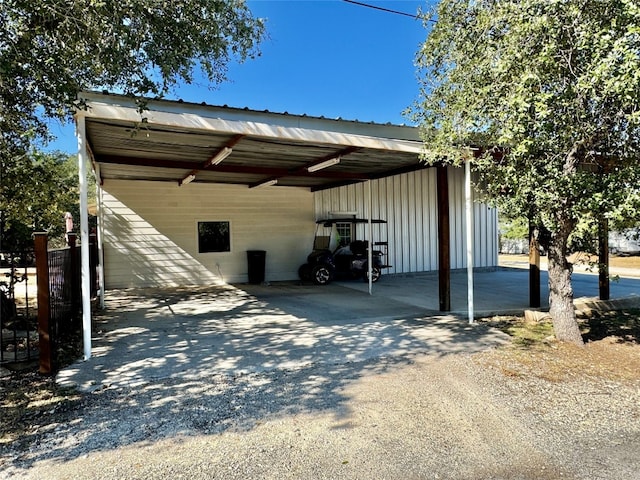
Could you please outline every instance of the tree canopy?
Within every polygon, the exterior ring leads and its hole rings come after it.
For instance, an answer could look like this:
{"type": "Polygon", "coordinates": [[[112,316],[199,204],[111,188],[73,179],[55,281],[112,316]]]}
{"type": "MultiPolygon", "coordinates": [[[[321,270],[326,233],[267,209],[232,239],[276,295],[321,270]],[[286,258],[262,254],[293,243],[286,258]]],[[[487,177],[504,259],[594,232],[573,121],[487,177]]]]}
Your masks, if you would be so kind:
{"type": "Polygon", "coordinates": [[[47,136],[46,117],[66,118],[75,109],[77,93],[87,89],[102,88],[115,89],[125,94],[158,96],[165,94],[178,82],[192,83],[194,71],[201,70],[209,81],[216,84],[224,80],[228,63],[233,59],[242,60],[257,54],[257,45],[264,33],[263,21],[253,17],[242,0],[195,0],[166,2],[138,0],[49,0],[45,2],[30,0],[4,0],[0,6],[3,29],[0,33],[0,103],[3,140],[14,143],[27,133],[47,136]]]}
{"type": "Polygon", "coordinates": [[[61,247],[64,243],[65,225],[64,216],[66,212],[70,212],[77,223],[79,216],[78,197],[79,199],[77,158],[60,152],[50,153],[35,152],[29,156],[27,161],[13,162],[0,171],[0,228],[3,233],[0,237],[0,249],[20,250],[32,248],[32,235],[34,231],[47,231],[53,245],[61,247]]]}
{"type": "Polygon", "coordinates": [[[422,87],[414,112],[422,126],[428,151],[426,160],[455,162],[474,157],[473,165],[479,176],[478,187],[507,215],[533,218],[551,231],[549,258],[550,306],[558,339],[582,343],[573,310],[570,279],[571,268],[566,259],[568,239],[581,219],[614,217],[621,222],[637,205],[640,168],[640,7],[636,0],[442,0],[430,20],[436,20],[426,40],[417,57],[422,87]]]}
{"type": "MultiPolygon", "coordinates": [[[[77,94],[83,90],[106,89],[133,96],[162,97],[179,83],[191,83],[199,71],[213,86],[226,79],[228,62],[245,60],[259,54],[258,45],[264,35],[264,22],[260,19],[254,18],[243,0],[187,0],[165,1],[131,0],[3,0],[0,4],[0,167],[3,172],[2,181],[7,185],[18,180],[10,175],[19,171],[18,164],[28,170],[34,154],[32,150],[35,142],[50,139],[49,124],[51,118],[69,120],[77,107],[77,94]]],[[[0,199],[5,218],[20,216],[20,212],[8,211],[9,201],[0,199]]]]}

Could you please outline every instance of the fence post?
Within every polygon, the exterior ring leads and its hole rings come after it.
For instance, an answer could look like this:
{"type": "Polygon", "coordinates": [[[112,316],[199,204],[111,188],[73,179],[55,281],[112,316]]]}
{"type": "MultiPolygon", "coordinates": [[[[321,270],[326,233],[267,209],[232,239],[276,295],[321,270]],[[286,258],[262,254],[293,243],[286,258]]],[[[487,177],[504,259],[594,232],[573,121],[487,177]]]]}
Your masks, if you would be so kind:
{"type": "Polygon", "coordinates": [[[47,243],[48,239],[46,233],[34,233],[34,242],[36,262],[37,282],[38,316],[39,352],[39,372],[42,374],[50,374],[54,372],[53,344],[53,340],[51,335],[49,289],[49,273],[47,243]]]}
{"type": "Polygon", "coordinates": [[[70,249],[70,268],[71,282],[70,282],[72,323],[69,327],[69,331],[72,331],[75,326],[75,322],[79,313],[81,301],[80,280],[80,272],[78,258],[78,251],[76,246],[77,238],[77,233],[67,232],[67,243],[70,249]]]}

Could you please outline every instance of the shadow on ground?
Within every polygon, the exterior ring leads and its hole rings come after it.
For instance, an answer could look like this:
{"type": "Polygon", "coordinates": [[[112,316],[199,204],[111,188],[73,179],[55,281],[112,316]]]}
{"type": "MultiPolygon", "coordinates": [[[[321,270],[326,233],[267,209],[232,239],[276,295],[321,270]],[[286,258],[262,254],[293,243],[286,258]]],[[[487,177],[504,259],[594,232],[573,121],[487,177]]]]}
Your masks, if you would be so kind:
{"type": "Polygon", "coordinates": [[[425,316],[424,309],[388,298],[376,298],[335,284],[322,288],[283,283],[272,287],[254,286],[111,292],[107,302],[110,308],[95,318],[93,358],[64,368],[56,378],[60,386],[78,386],[81,398],[60,405],[60,410],[38,419],[20,442],[31,445],[31,452],[16,462],[23,467],[43,459],[71,460],[92,451],[109,450],[131,444],[176,436],[250,430],[263,419],[292,414],[329,411],[338,419],[351,415],[344,389],[364,375],[380,373],[411,362],[415,354],[441,355],[476,351],[508,341],[505,333],[448,316],[425,316]]]}
{"type": "Polygon", "coordinates": [[[97,334],[94,339],[93,357],[85,362],[79,362],[63,370],[57,377],[61,385],[77,386],[84,390],[106,387],[136,386],[164,378],[198,379],[213,374],[235,375],[281,369],[294,369],[313,364],[333,364],[362,361],[380,357],[396,357],[413,353],[446,353],[474,351],[506,340],[504,334],[476,325],[470,325],[454,316],[425,316],[424,309],[386,297],[374,297],[336,285],[321,288],[291,284],[270,287],[252,286],[182,290],[128,291],[113,293],[108,300],[109,310],[96,318],[97,334]]]}
{"type": "Polygon", "coordinates": [[[623,311],[601,311],[591,312],[583,322],[583,339],[587,342],[592,342],[604,339],[608,337],[615,337],[619,343],[640,344],[640,309],[630,309],[623,311]]]}

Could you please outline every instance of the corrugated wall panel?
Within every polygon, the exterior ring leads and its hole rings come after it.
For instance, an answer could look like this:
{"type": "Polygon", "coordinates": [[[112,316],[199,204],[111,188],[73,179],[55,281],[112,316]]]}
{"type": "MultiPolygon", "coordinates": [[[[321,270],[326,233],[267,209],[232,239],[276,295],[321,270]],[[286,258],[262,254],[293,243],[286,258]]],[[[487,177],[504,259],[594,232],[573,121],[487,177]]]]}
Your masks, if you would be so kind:
{"type": "MultiPolygon", "coordinates": [[[[415,208],[411,219],[410,230],[410,237],[414,247],[414,252],[412,266],[413,271],[424,271],[424,251],[423,247],[424,236],[421,231],[421,227],[423,224],[423,206],[421,202],[415,202],[415,208]]],[[[410,198],[418,198],[422,189],[420,176],[413,175],[409,177],[409,194],[410,198]]]]}
{"type": "MultiPolygon", "coordinates": [[[[436,170],[431,168],[419,171],[372,181],[373,216],[387,221],[387,237],[389,244],[389,262],[392,266],[387,273],[405,273],[438,270],[436,170]]],[[[464,169],[449,167],[450,230],[451,234],[451,269],[466,268],[466,234],[464,180],[464,169]]],[[[474,203],[474,247],[475,267],[491,267],[497,265],[497,212],[483,204],[474,203]]],[[[368,210],[368,194],[366,184],[363,183],[315,193],[316,218],[326,217],[330,211],[356,211],[358,216],[366,218],[368,210]],[[343,196],[350,200],[341,203],[343,196]]],[[[357,235],[362,238],[363,229],[357,235]]]]}
{"type": "Polygon", "coordinates": [[[424,209],[428,209],[429,219],[428,227],[429,241],[429,248],[425,251],[429,252],[430,270],[437,270],[438,266],[438,237],[437,233],[438,229],[437,198],[437,181],[436,174],[434,169],[431,169],[426,171],[428,172],[428,197],[427,201],[424,205],[424,209]]]}
{"type": "Polygon", "coordinates": [[[464,170],[460,168],[448,168],[450,210],[450,219],[451,233],[450,237],[451,247],[451,269],[458,269],[466,267],[466,246],[465,241],[466,237],[465,214],[464,177],[464,170]]]}
{"type": "Polygon", "coordinates": [[[393,212],[390,218],[390,232],[393,232],[393,242],[394,248],[391,249],[396,259],[394,263],[397,271],[407,271],[403,261],[404,257],[403,252],[408,248],[403,241],[402,222],[401,199],[401,195],[400,176],[395,176],[391,178],[392,182],[392,195],[391,200],[393,207],[393,212]]]}

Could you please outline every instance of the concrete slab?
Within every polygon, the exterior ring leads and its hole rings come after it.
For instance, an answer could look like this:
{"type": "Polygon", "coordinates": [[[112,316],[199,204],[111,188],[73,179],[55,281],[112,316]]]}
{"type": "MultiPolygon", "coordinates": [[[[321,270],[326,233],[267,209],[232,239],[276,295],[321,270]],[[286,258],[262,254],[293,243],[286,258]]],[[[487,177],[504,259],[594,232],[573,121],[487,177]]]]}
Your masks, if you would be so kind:
{"type": "MultiPolygon", "coordinates": [[[[495,270],[474,273],[474,307],[475,318],[499,314],[522,314],[523,310],[529,308],[529,273],[527,269],[499,267],[495,270]]],[[[385,276],[373,286],[372,294],[390,298],[431,311],[439,311],[438,288],[438,276],[437,272],[385,276]]],[[[575,304],[594,303],[599,295],[597,274],[579,272],[572,275],[575,304]]],[[[451,314],[466,317],[467,313],[467,271],[454,271],[451,275],[451,314]]],[[[610,283],[610,299],[640,301],[640,279],[636,277],[621,277],[610,283]]],[[[548,309],[548,271],[541,271],[541,309],[548,309]]],[[[368,292],[368,283],[352,281],[350,282],[339,282],[342,286],[364,292],[368,292]]]]}
{"type": "MultiPolygon", "coordinates": [[[[185,381],[203,379],[215,373],[231,375],[277,369],[297,369],[313,363],[336,364],[363,361],[374,357],[399,356],[427,353],[438,355],[481,350],[507,341],[505,334],[481,325],[469,325],[466,320],[466,274],[452,273],[452,314],[442,315],[438,310],[438,274],[425,274],[383,277],[374,287],[373,296],[367,295],[368,285],[363,282],[337,282],[326,286],[302,285],[298,282],[176,289],[117,290],[108,292],[105,310],[96,316],[92,358],[69,366],[59,373],[57,379],[61,385],[78,387],[84,390],[142,385],[166,378],[179,378],[185,381]]],[[[528,302],[528,274],[525,270],[500,268],[496,271],[477,273],[475,277],[475,301],[477,316],[501,313],[522,313],[528,302]]],[[[574,287],[578,301],[593,302],[598,292],[596,275],[574,275],[574,287]]],[[[640,279],[622,279],[611,286],[612,299],[640,300],[640,279]]],[[[548,293],[543,287],[543,305],[548,293]]]]}

